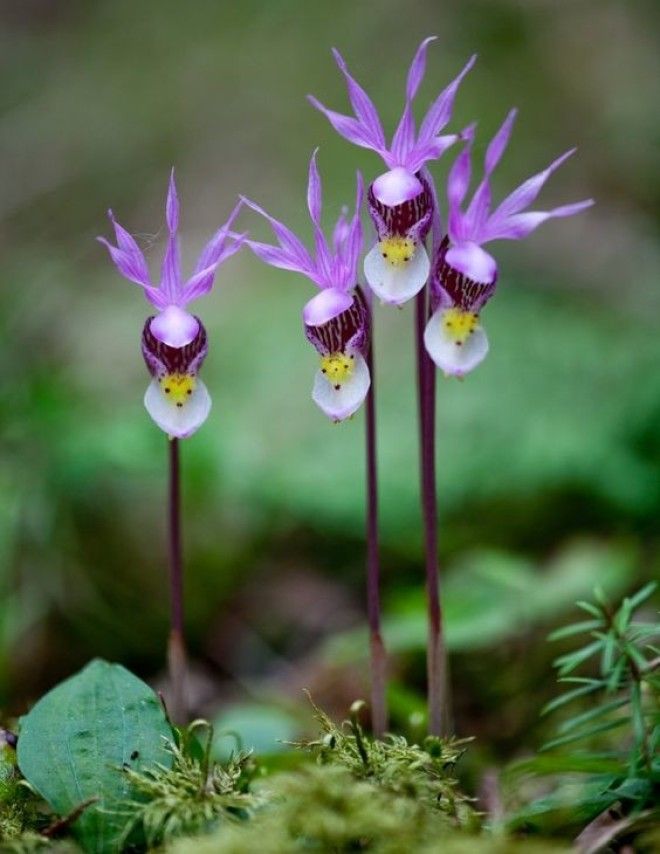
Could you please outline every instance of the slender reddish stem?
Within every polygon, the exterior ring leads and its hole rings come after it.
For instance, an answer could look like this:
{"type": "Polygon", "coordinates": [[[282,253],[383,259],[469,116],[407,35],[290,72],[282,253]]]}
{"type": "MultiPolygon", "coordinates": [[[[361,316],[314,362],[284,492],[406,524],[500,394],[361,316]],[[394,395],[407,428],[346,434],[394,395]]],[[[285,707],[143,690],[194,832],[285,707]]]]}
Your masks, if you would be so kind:
{"type": "Polygon", "coordinates": [[[435,366],[427,354],[424,346],[423,335],[428,316],[426,287],[416,297],[416,345],[418,380],[418,394],[420,425],[420,457],[422,514],[423,518],[428,629],[427,676],[429,731],[431,735],[448,735],[451,729],[446,647],[444,640],[438,560],[438,540],[435,450],[435,366]]]}
{"type": "Polygon", "coordinates": [[[186,660],[184,633],[183,591],[183,568],[181,526],[180,450],[178,438],[170,438],[168,442],[169,460],[168,531],[168,550],[170,581],[171,617],[171,625],[168,649],[168,665],[171,685],[170,716],[175,723],[184,723],[186,716],[185,686],[186,660]]]}
{"type": "Polygon", "coordinates": [[[386,653],[382,639],[380,620],[380,571],[379,548],[376,425],[375,400],[375,379],[373,365],[373,343],[368,350],[366,358],[371,378],[371,382],[366,401],[366,495],[367,499],[366,516],[367,551],[367,605],[370,636],[372,729],[374,736],[381,737],[387,729],[388,719],[386,696],[386,653]]]}

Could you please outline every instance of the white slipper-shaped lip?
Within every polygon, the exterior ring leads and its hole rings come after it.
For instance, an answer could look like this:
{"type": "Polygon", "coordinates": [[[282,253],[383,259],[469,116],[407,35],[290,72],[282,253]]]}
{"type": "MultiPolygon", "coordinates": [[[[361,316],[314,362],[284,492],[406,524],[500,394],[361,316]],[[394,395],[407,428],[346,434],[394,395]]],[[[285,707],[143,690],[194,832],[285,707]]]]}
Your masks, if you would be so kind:
{"type": "Polygon", "coordinates": [[[368,367],[362,355],[354,353],[355,364],[351,376],[337,388],[327,378],[321,370],[317,371],[314,380],[312,399],[326,415],[334,421],[342,421],[354,414],[359,408],[367,395],[371,381],[368,367]]]}
{"type": "Polygon", "coordinates": [[[177,438],[187,438],[199,429],[208,417],[212,405],[210,396],[204,383],[197,378],[196,386],[188,400],[180,406],[169,400],[163,392],[158,380],[154,378],[147,389],[144,399],[145,406],[150,416],[159,427],[170,436],[177,438]]]}
{"type": "Polygon", "coordinates": [[[482,327],[478,326],[474,331],[462,344],[458,344],[455,340],[446,334],[443,319],[444,310],[438,310],[431,316],[424,333],[424,341],[426,350],[437,366],[443,370],[448,375],[461,377],[473,370],[487,355],[489,348],[488,338],[482,327]]]}
{"type": "Polygon", "coordinates": [[[410,261],[404,263],[398,266],[394,266],[383,257],[379,244],[376,244],[365,257],[364,264],[365,277],[371,289],[377,297],[386,303],[394,305],[401,305],[416,295],[424,286],[428,279],[430,270],[430,263],[425,247],[421,244],[417,245],[410,261]]]}

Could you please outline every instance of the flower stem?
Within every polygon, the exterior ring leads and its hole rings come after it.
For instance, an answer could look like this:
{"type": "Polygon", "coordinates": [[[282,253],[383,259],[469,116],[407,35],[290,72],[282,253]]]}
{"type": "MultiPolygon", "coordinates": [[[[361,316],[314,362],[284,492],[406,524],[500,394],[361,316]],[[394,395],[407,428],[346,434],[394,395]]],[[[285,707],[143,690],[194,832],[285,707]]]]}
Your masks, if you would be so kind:
{"type": "Polygon", "coordinates": [[[425,326],[428,318],[427,291],[425,287],[416,297],[416,343],[420,429],[420,454],[421,498],[424,534],[428,625],[427,678],[429,729],[431,735],[447,736],[451,729],[450,704],[448,693],[448,678],[447,657],[444,637],[439,578],[435,452],[435,366],[426,352],[423,339],[425,326]]]}
{"type": "Polygon", "coordinates": [[[169,462],[168,533],[168,549],[171,597],[171,626],[168,647],[168,665],[171,693],[169,713],[174,723],[184,723],[187,715],[185,694],[186,656],[184,633],[183,600],[183,569],[181,527],[180,461],[179,440],[173,437],[168,440],[169,462]]]}
{"type": "Polygon", "coordinates": [[[366,401],[366,495],[367,499],[366,518],[367,550],[367,605],[370,636],[372,730],[375,737],[381,737],[387,729],[388,719],[386,696],[386,653],[382,639],[380,621],[380,575],[378,517],[377,462],[375,398],[375,381],[373,365],[373,343],[371,343],[366,356],[371,382],[366,401]]]}

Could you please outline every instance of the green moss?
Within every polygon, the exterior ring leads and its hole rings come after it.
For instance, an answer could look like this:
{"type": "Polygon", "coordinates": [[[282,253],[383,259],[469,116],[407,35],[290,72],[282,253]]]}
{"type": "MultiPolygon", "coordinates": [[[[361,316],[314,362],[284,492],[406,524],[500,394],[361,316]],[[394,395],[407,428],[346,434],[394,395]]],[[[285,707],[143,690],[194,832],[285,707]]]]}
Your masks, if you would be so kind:
{"type": "Polygon", "coordinates": [[[451,824],[462,827],[475,827],[479,818],[470,805],[470,799],[461,792],[454,774],[455,766],[462,756],[470,739],[442,739],[428,736],[421,745],[411,744],[402,736],[388,735],[382,740],[367,738],[357,719],[363,704],[359,702],[352,705],[350,719],[338,726],[318,707],[314,706],[315,716],[321,728],[321,738],[298,745],[311,752],[321,764],[335,763],[349,770],[354,779],[371,781],[390,794],[413,799],[442,814],[451,824]]]}
{"type": "Polygon", "coordinates": [[[254,768],[250,755],[244,752],[233,757],[224,765],[210,761],[208,751],[198,751],[198,755],[191,755],[184,749],[173,746],[174,763],[171,769],[160,766],[141,772],[125,769],[136,793],[136,798],[126,805],[127,824],[123,834],[123,840],[144,840],[149,847],[159,846],[181,836],[194,836],[212,831],[222,822],[242,822],[250,816],[259,802],[256,796],[249,791],[249,784],[254,768]]]}
{"type": "Polygon", "coordinates": [[[335,852],[369,852],[373,854],[400,854],[404,852],[458,854],[508,854],[512,852],[539,854],[568,850],[560,847],[547,847],[477,836],[452,829],[442,814],[422,800],[398,795],[372,781],[355,779],[347,767],[332,765],[308,765],[291,774],[278,775],[269,782],[271,804],[245,825],[226,825],[207,839],[182,840],[167,850],[171,854],[270,854],[287,854],[298,851],[335,852]]]}
{"type": "Polygon", "coordinates": [[[0,850],[20,850],[6,847],[21,839],[25,833],[34,829],[38,819],[37,799],[22,778],[16,764],[16,754],[14,748],[0,741],[0,850]]]}

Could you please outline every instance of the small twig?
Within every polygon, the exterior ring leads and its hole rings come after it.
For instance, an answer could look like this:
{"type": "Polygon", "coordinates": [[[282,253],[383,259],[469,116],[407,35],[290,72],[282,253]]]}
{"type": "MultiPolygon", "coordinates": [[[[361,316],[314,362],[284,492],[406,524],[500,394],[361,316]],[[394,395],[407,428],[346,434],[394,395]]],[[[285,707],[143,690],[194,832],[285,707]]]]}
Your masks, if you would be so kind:
{"type": "Polygon", "coordinates": [[[100,796],[94,796],[81,803],[67,815],[55,821],[44,830],[42,831],[41,835],[48,838],[54,838],[66,831],[82,814],[88,807],[96,803],[100,800],[100,796]]]}
{"type": "Polygon", "coordinates": [[[607,809],[590,822],[581,832],[575,840],[575,844],[580,854],[595,854],[604,850],[607,845],[612,842],[624,831],[630,826],[635,817],[622,817],[619,803],[607,809]]]}

